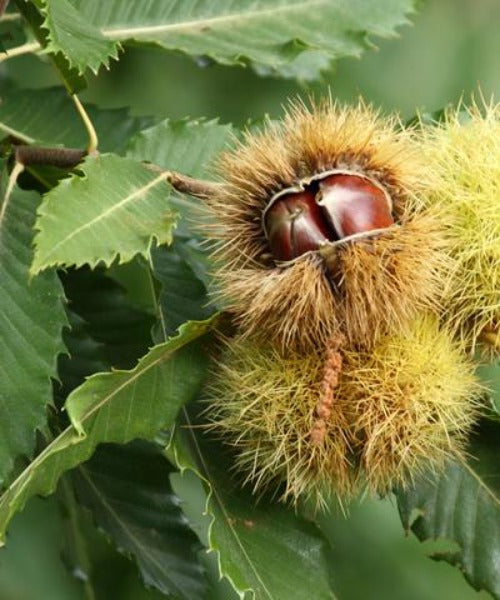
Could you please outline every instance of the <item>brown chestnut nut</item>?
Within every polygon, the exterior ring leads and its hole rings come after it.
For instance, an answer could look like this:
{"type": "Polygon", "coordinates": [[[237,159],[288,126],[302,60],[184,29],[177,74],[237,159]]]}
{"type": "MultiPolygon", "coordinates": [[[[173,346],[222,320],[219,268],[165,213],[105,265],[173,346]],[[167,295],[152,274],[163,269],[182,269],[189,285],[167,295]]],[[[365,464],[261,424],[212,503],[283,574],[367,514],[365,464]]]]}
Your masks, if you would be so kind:
{"type": "Polygon", "coordinates": [[[336,173],[326,177],[319,182],[319,191],[316,200],[323,210],[324,214],[340,239],[356,234],[386,228],[395,223],[391,213],[392,205],[390,198],[383,189],[367,178],[352,174],[336,173]]]}
{"type": "Polygon", "coordinates": [[[325,242],[334,238],[328,222],[316,201],[314,193],[306,190],[302,192],[290,193],[277,198],[266,211],[264,218],[265,229],[271,252],[275,259],[285,261],[294,259],[311,250],[316,250],[325,242]]]}

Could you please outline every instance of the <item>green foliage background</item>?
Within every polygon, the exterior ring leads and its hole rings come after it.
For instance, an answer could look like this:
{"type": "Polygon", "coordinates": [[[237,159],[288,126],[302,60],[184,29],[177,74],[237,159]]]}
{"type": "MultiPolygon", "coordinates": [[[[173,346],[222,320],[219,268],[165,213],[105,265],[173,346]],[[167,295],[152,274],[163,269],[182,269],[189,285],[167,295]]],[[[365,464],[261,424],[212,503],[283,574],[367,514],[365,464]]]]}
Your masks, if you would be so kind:
{"type": "MultiPolygon", "coordinates": [[[[366,52],[362,59],[344,58],[324,74],[320,83],[259,76],[249,68],[203,63],[181,54],[167,54],[155,48],[128,48],[118,63],[111,59],[109,71],[101,69],[98,76],[91,76],[88,88],[80,96],[102,108],[130,107],[137,120],[137,130],[148,125],[150,118],[214,118],[240,125],[265,113],[278,116],[287,97],[298,93],[321,92],[329,86],[335,96],[350,101],[359,94],[388,110],[398,110],[407,119],[418,109],[432,112],[480,88],[485,97],[500,97],[499,38],[500,3],[496,0],[430,0],[420,5],[418,14],[412,16],[413,26],[400,28],[400,39],[376,40],[379,50],[366,52]]],[[[370,500],[352,506],[348,521],[339,513],[322,524],[332,544],[328,556],[334,574],[333,588],[339,599],[384,598],[388,600],[438,600],[445,598],[468,600],[488,598],[485,592],[478,593],[465,585],[459,571],[442,562],[429,561],[425,553],[436,548],[436,544],[420,543],[412,536],[405,538],[392,499],[382,501],[370,500]]],[[[143,588],[135,563],[116,551],[89,516],[62,512],[54,497],[47,500],[32,499],[25,510],[14,518],[9,534],[7,549],[0,550],[0,600],[70,600],[83,598],[87,586],[81,578],[71,576],[59,559],[63,537],[83,532],[92,562],[93,582],[96,599],[153,600],[163,597],[157,590],[143,588]]],[[[60,83],[50,65],[32,56],[23,56],[0,65],[0,94],[26,88],[44,89],[60,83]]],[[[198,497],[197,483],[191,475],[173,477],[174,489],[182,499],[188,514],[198,497]]],[[[228,584],[218,587],[215,563],[199,551],[217,595],[212,598],[236,598],[228,584]]],[[[163,272],[169,273],[171,268],[168,256],[158,256],[163,272]]],[[[79,140],[56,139],[60,132],[55,131],[52,143],[82,144],[79,140]]],[[[2,43],[8,48],[20,42],[14,35],[2,43]]],[[[94,370],[106,370],[108,363],[103,355],[102,364],[94,370]]],[[[127,310],[132,311],[138,308],[132,297],[127,310]]],[[[125,355],[122,368],[130,368],[125,355]]],[[[117,276],[129,281],[122,270],[117,276]]],[[[103,147],[106,143],[107,135],[101,135],[103,147]]],[[[188,294],[204,292],[190,288],[188,294]]],[[[126,342],[140,345],[138,338],[126,342]]],[[[76,501],[66,497],[68,507],[76,501]]],[[[76,562],[70,557],[65,558],[70,565],[76,562]]],[[[438,544],[439,551],[451,549],[438,544]]],[[[177,326],[178,322],[170,324],[170,331],[177,326]]],[[[79,339],[71,341],[79,348],[79,339]]]]}

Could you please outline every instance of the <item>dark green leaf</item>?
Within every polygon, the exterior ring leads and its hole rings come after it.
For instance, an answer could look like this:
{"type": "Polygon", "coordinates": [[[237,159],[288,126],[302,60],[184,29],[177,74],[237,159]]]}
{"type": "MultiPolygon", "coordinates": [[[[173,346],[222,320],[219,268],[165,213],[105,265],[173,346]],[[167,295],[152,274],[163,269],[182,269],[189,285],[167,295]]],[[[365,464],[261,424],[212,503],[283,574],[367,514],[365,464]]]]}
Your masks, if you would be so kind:
{"type": "MultiPolygon", "coordinates": [[[[92,271],[86,267],[78,270],[72,269],[62,275],[62,280],[70,309],[84,319],[83,329],[93,342],[101,345],[100,350],[95,352],[95,358],[100,361],[104,360],[107,366],[100,369],[119,368],[123,369],[132,368],[140,356],[144,355],[152,344],[151,329],[155,321],[152,316],[132,306],[123,288],[108,277],[99,269],[92,271]]],[[[75,352],[70,354],[77,360],[81,354],[85,354],[85,348],[79,345],[79,340],[73,339],[75,352]]],[[[82,370],[83,364],[76,368],[82,370]]],[[[89,371],[87,375],[96,371],[89,371]]]]}
{"type": "MultiPolygon", "coordinates": [[[[63,145],[68,147],[83,148],[87,145],[87,133],[73,103],[62,88],[50,88],[39,90],[11,90],[1,94],[0,111],[0,134],[11,135],[26,143],[53,146],[63,145]]],[[[150,123],[150,119],[129,116],[127,109],[101,110],[92,105],[84,105],[96,129],[99,139],[100,151],[121,153],[127,143],[128,138],[150,123]]]]}
{"type": "Polygon", "coordinates": [[[75,484],[79,501],[90,509],[96,524],[110,536],[119,549],[135,557],[146,584],[156,587],[165,594],[171,594],[180,599],[192,600],[205,598],[205,585],[202,570],[196,555],[199,545],[194,534],[190,530],[180,509],[178,500],[171,490],[168,479],[169,465],[155,445],[136,442],[125,446],[109,445],[101,446],[91,460],[75,470],[73,480],[75,484]]]}
{"type": "Polygon", "coordinates": [[[46,426],[46,407],[52,400],[51,378],[56,376],[57,355],[63,351],[62,330],[67,323],[63,303],[63,291],[55,272],[49,271],[30,280],[29,269],[33,254],[32,248],[35,213],[41,199],[37,193],[24,191],[16,187],[7,197],[6,180],[6,171],[1,171],[0,176],[0,296],[1,315],[0,324],[0,484],[4,481],[11,470],[15,458],[21,454],[30,456],[34,449],[36,430],[46,426]]]}
{"type": "Polygon", "coordinates": [[[173,425],[180,407],[196,395],[205,373],[206,359],[202,346],[198,343],[191,343],[211,329],[212,321],[188,323],[181,328],[178,336],[151,349],[149,353],[139,361],[135,369],[94,375],[69,395],[66,406],[72,424],[63,431],[35,458],[9,487],[0,499],[0,540],[4,539],[6,529],[12,516],[21,509],[29,498],[36,494],[47,495],[53,492],[59,478],[66,471],[87,460],[92,454],[99,443],[108,442],[125,443],[136,438],[151,439],[163,428],[173,425]]]}
{"type": "Polygon", "coordinates": [[[182,248],[181,242],[177,242],[171,247],[159,247],[152,252],[152,265],[155,277],[161,285],[159,300],[163,323],[162,324],[163,330],[170,334],[174,331],[186,320],[200,320],[208,317],[215,309],[208,306],[208,299],[205,287],[201,281],[197,278],[189,265],[178,253],[178,248],[182,248]]]}
{"type": "Polygon", "coordinates": [[[299,517],[288,507],[261,499],[259,503],[247,490],[241,490],[241,482],[230,476],[231,464],[226,455],[216,446],[208,442],[205,435],[198,428],[191,428],[192,422],[187,420],[188,429],[180,428],[174,437],[171,448],[172,454],[179,468],[193,470],[203,481],[207,491],[207,511],[212,518],[208,534],[208,549],[218,554],[220,574],[229,579],[235,590],[240,594],[251,591],[256,599],[289,600],[301,600],[312,597],[316,600],[335,598],[330,586],[327,559],[327,544],[315,526],[299,517]]]}
{"type": "Polygon", "coordinates": [[[411,490],[397,492],[398,504],[402,522],[406,530],[411,529],[420,540],[443,538],[455,542],[460,546],[458,550],[439,554],[434,556],[459,567],[469,582],[478,590],[485,589],[496,598],[500,597],[500,466],[498,459],[500,448],[499,440],[500,426],[496,423],[484,424],[470,450],[472,457],[467,463],[450,462],[443,474],[422,476],[411,490]]]}

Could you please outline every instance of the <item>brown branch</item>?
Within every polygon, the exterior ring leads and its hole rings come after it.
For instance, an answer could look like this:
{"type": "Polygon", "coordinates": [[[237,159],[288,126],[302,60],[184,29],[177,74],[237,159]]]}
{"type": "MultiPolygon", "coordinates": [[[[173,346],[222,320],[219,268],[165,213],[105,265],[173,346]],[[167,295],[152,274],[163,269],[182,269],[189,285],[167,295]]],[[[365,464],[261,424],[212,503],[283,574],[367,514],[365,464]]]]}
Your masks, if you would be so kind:
{"type": "MultiPolygon", "coordinates": [[[[25,145],[14,145],[14,155],[15,161],[25,166],[46,165],[67,168],[73,168],[77,166],[87,154],[87,150],[63,148],[47,148],[25,145]]],[[[159,166],[148,162],[143,162],[144,166],[148,169],[156,173],[165,174],[165,179],[178,191],[202,199],[207,199],[219,193],[222,185],[214,182],[196,179],[175,171],[166,170],[159,166]]]]}
{"type": "Polygon", "coordinates": [[[144,163],[148,169],[158,173],[163,173],[167,174],[167,181],[178,191],[204,200],[213,197],[219,193],[223,184],[221,184],[205,180],[201,180],[193,178],[175,171],[166,170],[159,166],[151,163],[144,163]]]}
{"type": "Polygon", "coordinates": [[[344,335],[340,334],[331,340],[326,349],[325,365],[321,389],[321,394],[315,409],[315,420],[310,435],[310,439],[313,444],[318,444],[322,442],[325,436],[327,429],[327,423],[332,411],[333,405],[335,398],[335,390],[338,385],[340,374],[342,370],[343,359],[341,349],[345,341],[344,335]]]}
{"type": "Polygon", "coordinates": [[[0,0],[0,17],[3,15],[7,8],[9,3],[9,0],[0,0]]]}
{"type": "Polygon", "coordinates": [[[46,165],[64,168],[72,168],[78,165],[86,155],[86,151],[78,149],[60,148],[47,148],[24,145],[14,146],[14,157],[15,161],[26,166],[35,166],[46,165]]]}

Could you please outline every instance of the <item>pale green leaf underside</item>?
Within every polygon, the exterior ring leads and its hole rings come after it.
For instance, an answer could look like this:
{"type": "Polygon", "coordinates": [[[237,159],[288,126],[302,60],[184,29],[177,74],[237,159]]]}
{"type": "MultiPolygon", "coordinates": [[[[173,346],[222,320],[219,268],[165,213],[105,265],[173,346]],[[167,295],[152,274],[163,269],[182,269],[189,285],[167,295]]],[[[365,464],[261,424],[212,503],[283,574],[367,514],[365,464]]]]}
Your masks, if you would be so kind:
{"type": "Polygon", "coordinates": [[[35,254],[31,272],[36,273],[51,265],[96,265],[101,261],[108,266],[117,256],[121,262],[126,262],[138,253],[148,257],[150,248],[154,240],[161,244],[171,242],[175,216],[169,206],[170,186],[166,184],[166,174],[154,173],[135,161],[109,154],[86,158],[80,167],[82,174],[76,174],[64,180],[46,195],[39,209],[36,227],[38,231],[35,237],[35,254]]]}
{"type": "Polygon", "coordinates": [[[15,513],[22,509],[28,499],[35,495],[47,495],[53,492],[61,475],[66,471],[87,460],[99,443],[108,442],[125,443],[137,438],[152,439],[162,428],[172,426],[181,406],[192,399],[197,392],[206,369],[206,358],[199,345],[191,343],[210,329],[211,321],[188,323],[181,328],[179,335],[164,343],[156,346],[130,371],[116,371],[93,375],[69,395],[66,407],[73,424],[60,433],[30,464],[9,487],[0,499],[0,541],[4,538],[9,521],[15,513]]]}
{"type": "Polygon", "coordinates": [[[474,458],[467,464],[449,463],[444,473],[436,476],[422,477],[411,490],[397,492],[399,509],[404,527],[413,531],[420,540],[443,538],[456,542],[459,546],[458,551],[440,554],[436,556],[459,567],[472,585],[477,589],[486,589],[496,598],[500,598],[500,465],[498,460],[500,428],[497,423],[492,423],[480,432],[480,443],[476,443],[470,450],[474,458]]]}
{"type": "Polygon", "coordinates": [[[242,597],[245,592],[252,591],[254,600],[302,600],[313,597],[317,600],[333,599],[334,595],[330,587],[325,540],[314,526],[296,515],[292,509],[283,505],[262,500],[258,503],[248,490],[240,488],[241,483],[230,475],[231,465],[216,446],[206,443],[206,437],[196,427],[177,432],[172,443],[173,455],[179,467],[193,471],[203,480],[208,492],[207,513],[213,518],[208,533],[209,550],[217,553],[220,573],[229,580],[234,588],[242,597]]]}
{"type": "Polygon", "coordinates": [[[56,375],[56,356],[64,350],[61,334],[66,321],[63,303],[63,291],[56,274],[51,271],[29,280],[29,268],[32,258],[33,227],[36,209],[40,201],[39,194],[15,189],[6,204],[4,196],[5,188],[0,187],[4,191],[0,193],[0,304],[1,308],[0,323],[0,484],[8,474],[16,457],[22,454],[31,456],[35,442],[36,430],[45,428],[46,421],[46,407],[52,400],[51,377],[56,375]]]}
{"type": "Polygon", "coordinates": [[[45,18],[43,26],[48,32],[48,43],[46,49],[50,52],[62,52],[68,60],[70,66],[75,67],[82,75],[88,67],[96,74],[101,65],[109,66],[109,58],[118,58],[118,43],[105,38],[91,23],[82,16],[68,0],[44,0],[42,11],[45,18]]]}
{"type": "Polygon", "coordinates": [[[137,160],[145,160],[156,164],[168,169],[177,170],[194,177],[206,177],[212,169],[214,160],[218,153],[226,148],[230,142],[233,129],[230,124],[221,124],[216,120],[171,121],[167,119],[138,133],[130,140],[126,155],[137,160]]]}
{"type": "Polygon", "coordinates": [[[368,35],[390,36],[398,26],[407,22],[406,15],[413,10],[414,0],[303,0],[199,0],[195,2],[183,0],[151,0],[147,2],[132,0],[71,0],[74,7],[108,39],[123,41],[130,40],[155,43],[169,49],[179,49],[189,54],[208,56],[221,63],[233,64],[244,60],[274,68],[289,63],[303,51],[313,49],[325,52],[331,60],[344,56],[358,56],[369,46],[368,35]]]}

